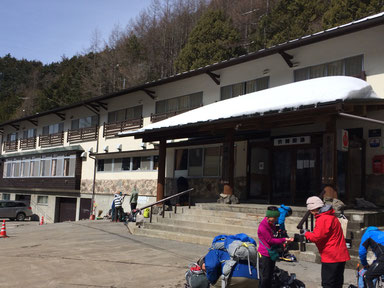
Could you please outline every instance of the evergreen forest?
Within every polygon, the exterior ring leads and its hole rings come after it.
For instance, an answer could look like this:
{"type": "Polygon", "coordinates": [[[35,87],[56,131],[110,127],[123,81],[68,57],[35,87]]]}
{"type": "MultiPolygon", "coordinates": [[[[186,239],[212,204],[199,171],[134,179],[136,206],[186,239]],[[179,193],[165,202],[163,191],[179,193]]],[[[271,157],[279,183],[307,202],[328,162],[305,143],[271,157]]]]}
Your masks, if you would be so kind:
{"type": "Polygon", "coordinates": [[[101,40],[96,31],[90,41],[87,51],[69,58],[63,56],[60,62],[45,65],[38,61],[17,60],[9,54],[0,58],[0,123],[95,97],[112,93],[130,87],[207,65],[251,52],[306,35],[384,11],[384,0],[162,0],[153,0],[150,6],[144,10],[124,28],[117,26],[111,32],[107,40],[101,40]]]}

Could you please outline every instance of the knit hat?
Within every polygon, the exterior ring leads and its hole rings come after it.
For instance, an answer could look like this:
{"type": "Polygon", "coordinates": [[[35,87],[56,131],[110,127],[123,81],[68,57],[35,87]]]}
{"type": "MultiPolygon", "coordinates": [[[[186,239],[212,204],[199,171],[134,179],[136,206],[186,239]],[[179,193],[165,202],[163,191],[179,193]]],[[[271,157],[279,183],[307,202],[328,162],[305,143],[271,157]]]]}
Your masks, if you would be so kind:
{"type": "Polygon", "coordinates": [[[280,216],[280,213],[277,207],[273,206],[269,206],[267,209],[266,213],[266,217],[276,217],[276,218],[280,216]]]}
{"type": "Polygon", "coordinates": [[[315,196],[311,196],[313,197],[309,197],[306,202],[307,208],[307,210],[314,210],[320,208],[324,206],[324,203],[319,197],[315,196]]]}

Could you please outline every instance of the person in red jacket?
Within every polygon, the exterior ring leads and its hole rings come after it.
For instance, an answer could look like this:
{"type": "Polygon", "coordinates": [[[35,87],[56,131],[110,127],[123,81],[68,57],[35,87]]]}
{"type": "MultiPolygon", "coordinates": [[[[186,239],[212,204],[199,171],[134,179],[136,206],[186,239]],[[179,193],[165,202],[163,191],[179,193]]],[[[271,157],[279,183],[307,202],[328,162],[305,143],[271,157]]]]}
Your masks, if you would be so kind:
{"type": "Polygon", "coordinates": [[[316,244],[320,254],[322,265],[321,272],[322,286],[328,288],[342,288],[344,280],[344,272],[346,261],[350,260],[350,256],[346,244],[340,222],[335,216],[335,212],[330,205],[325,205],[319,197],[313,196],[307,199],[307,208],[315,218],[315,226],[313,232],[303,231],[304,236],[310,241],[316,244]]]}

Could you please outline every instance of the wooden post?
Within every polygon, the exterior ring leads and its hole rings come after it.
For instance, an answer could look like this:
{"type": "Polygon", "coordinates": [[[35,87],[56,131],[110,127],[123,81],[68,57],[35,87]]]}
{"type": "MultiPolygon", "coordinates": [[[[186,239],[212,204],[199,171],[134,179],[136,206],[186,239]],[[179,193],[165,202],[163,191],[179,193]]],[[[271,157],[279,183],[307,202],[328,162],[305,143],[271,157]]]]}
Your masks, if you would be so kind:
{"type": "Polygon", "coordinates": [[[158,173],[157,192],[157,201],[162,200],[164,197],[165,177],[165,173],[166,153],[166,141],[167,140],[164,139],[160,140],[159,151],[159,162],[158,173]]]}
{"type": "Polygon", "coordinates": [[[337,142],[336,135],[336,120],[333,116],[327,123],[326,131],[323,136],[323,157],[322,162],[323,160],[322,179],[322,184],[330,184],[336,186],[337,180],[337,159],[336,140],[337,142]]]}
{"type": "Polygon", "coordinates": [[[222,167],[223,175],[222,179],[224,184],[223,193],[229,195],[233,195],[234,187],[234,138],[233,131],[231,131],[227,134],[225,142],[223,146],[223,160],[222,167]]]}

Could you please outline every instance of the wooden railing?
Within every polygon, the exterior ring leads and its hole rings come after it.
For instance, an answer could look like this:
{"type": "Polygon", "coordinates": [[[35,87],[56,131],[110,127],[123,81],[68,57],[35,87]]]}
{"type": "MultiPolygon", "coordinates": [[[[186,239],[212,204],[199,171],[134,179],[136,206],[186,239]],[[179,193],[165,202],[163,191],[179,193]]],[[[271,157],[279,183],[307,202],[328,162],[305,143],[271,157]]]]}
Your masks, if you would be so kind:
{"type": "Polygon", "coordinates": [[[85,141],[96,140],[98,136],[98,134],[99,126],[93,126],[95,127],[79,128],[81,129],[68,130],[67,142],[76,142],[85,141]]]}
{"type": "Polygon", "coordinates": [[[157,122],[182,113],[198,108],[204,105],[199,105],[199,106],[175,111],[163,113],[155,114],[151,114],[151,121],[152,123],[157,122]]]}
{"type": "Polygon", "coordinates": [[[58,145],[62,145],[64,142],[64,132],[60,132],[58,133],[46,135],[40,135],[39,138],[39,146],[44,147],[46,147],[58,145]]]}
{"type": "Polygon", "coordinates": [[[117,136],[118,133],[121,132],[129,130],[141,128],[143,125],[143,119],[142,117],[138,119],[127,120],[119,122],[108,123],[104,123],[103,126],[103,137],[113,137],[117,136]]]}
{"type": "MultiPolygon", "coordinates": [[[[193,189],[195,188],[191,188],[187,190],[186,190],[160,200],[148,205],[147,205],[137,209],[140,211],[142,211],[147,208],[151,208],[156,205],[162,204],[162,217],[164,218],[165,213],[165,209],[166,201],[168,205],[169,204],[172,202],[170,200],[188,193],[188,206],[190,209],[191,205],[191,197],[190,193],[195,190],[193,189]]],[[[154,209],[150,209],[150,222],[152,222],[152,210],[154,209]]],[[[175,205],[174,210],[175,215],[177,212],[177,205],[175,205]]]]}
{"type": "Polygon", "coordinates": [[[37,140],[36,137],[29,137],[31,138],[20,139],[20,149],[24,150],[29,149],[34,149],[36,148],[36,144],[37,140]]]}
{"type": "Polygon", "coordinates": [[[18,149],[18,140],[13,140],[15,141],[10,141],[4,142],[4,151],[7,152],[17,151],[18,149]]]}

